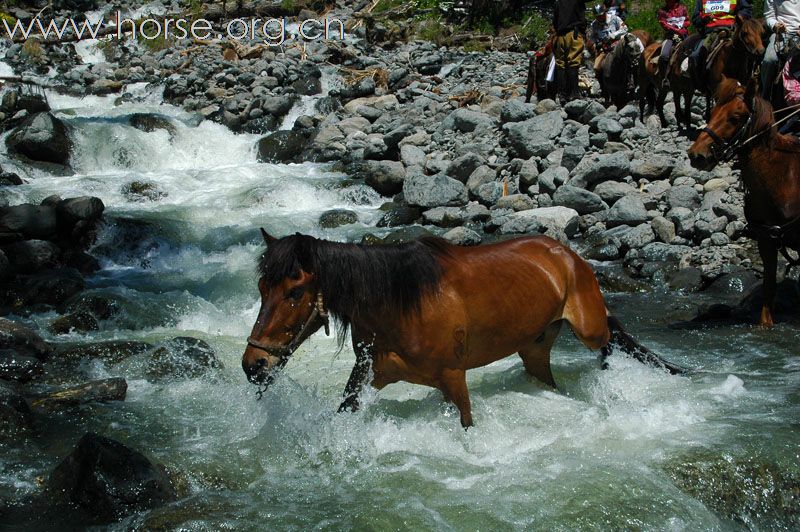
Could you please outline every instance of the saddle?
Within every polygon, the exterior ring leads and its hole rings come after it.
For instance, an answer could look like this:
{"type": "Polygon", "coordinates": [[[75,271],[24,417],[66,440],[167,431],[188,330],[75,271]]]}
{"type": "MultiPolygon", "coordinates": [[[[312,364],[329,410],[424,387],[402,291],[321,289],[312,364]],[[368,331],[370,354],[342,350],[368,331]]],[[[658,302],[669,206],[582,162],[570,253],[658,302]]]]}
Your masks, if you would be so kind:
{"type": "MultiPolygon", "coordinates": [[[[674,48],[670,58],[668,67],[670,71],[673,71],[678,64],[682,63],[684,59],[688,59],[697,44],[702,37],[698,34],[693,34],[688,37],[676,45],[674,48]]],[[[687,71],[681,73],[685,77],[689,77],[688,69],[687,71]]]]}
{"type": "Polygon", "coordinates": [[[716,57],[720,51],[732,38],[730,31],[724,30],[716,33],[710,49],[707,53],[705,64],[705,69],[710,70],[716,57]]]}

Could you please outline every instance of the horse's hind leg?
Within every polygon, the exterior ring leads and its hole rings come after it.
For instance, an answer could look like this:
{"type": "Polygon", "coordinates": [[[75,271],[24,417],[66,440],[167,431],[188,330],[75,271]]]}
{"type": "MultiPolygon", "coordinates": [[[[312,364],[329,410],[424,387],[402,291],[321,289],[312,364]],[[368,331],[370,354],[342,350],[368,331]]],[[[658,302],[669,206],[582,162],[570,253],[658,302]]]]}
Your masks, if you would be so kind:
{"type": "Polygon", "coordinates": [[[560,320],[550,324],[540,336],[535,341],[519,351],[519,355],[523,362],[526,372],[540,381],[554,388],[557,387],[551,372],[550,361],[551,349],[559,333],[563,322],[560,320]]]}
{"type": "Polygon", "coordinates": [[[529,64],[528,75],[526,85],[526,92],[525,103],[530,103],[537,82],[536,75],[536,57],[535,55],[530,58],[529,64]]]}
{"type": "Polygon", "coordinates": [[[466,371],[458,369],[444,369],[441,374],[439,387],[449,401],[453,402],[460,412],[460,420],[462,427],[467,428],[473,425],[471,410],[471,405],[466,380],[466,371]]]}

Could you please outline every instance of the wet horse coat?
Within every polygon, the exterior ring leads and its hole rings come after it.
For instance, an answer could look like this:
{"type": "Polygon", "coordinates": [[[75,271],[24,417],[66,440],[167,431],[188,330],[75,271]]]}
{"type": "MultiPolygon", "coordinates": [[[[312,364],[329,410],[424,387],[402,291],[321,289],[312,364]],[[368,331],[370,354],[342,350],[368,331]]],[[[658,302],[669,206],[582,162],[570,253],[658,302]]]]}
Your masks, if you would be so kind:
{"type": "MultiPolygon", "coordinates": [[[[298,234],[275,241],[265,234],[269,246],[262,259],[260,286],[262,305],[241,364],[251,382],[261,383],[270,378],[272,370],[285,364],[297,344],[324,324],[313,316],[331,313],[343,327],[350,327],[356,360],[340,410],[358,408],[358,395],[372,370],[372,386],[379,389],[394,382],[403,381],[439,388],[460,410],[462,426],[473,425],[465,373],[518,352],[528,373],[554,387],[549,354],[563,322],[569,323],[576,336],[590,349],[606,348],[613,332],[625,342],[631,339],[610,320],[593,271],[575,252],[548,237],[528,237],[470,248],[451,245],[440,239],[428,239],[397,246],[369,246],[333,243],[298,234]]],[[[643,348],[633,356],[674,371],[678,370],[643,348]]]]}

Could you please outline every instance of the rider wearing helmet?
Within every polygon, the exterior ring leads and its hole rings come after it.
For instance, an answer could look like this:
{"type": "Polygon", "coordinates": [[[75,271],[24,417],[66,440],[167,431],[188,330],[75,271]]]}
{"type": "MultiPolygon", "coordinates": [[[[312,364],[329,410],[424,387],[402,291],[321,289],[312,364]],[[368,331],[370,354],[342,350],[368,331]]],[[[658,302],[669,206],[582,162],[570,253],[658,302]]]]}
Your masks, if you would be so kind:
{"type": "Polygon", "coordinates": [[[616,15],[607,11],[606,7],[602,4],[597,4],[594,8],[595,19],[591,26],[591,39],[594,44],[596,53],[594,67],[597,72],[606,54],[620,38],[628,32],[628,29],[624,22],[616,15]]]}
{"type": "Polygon", "coordinates": [[[628,13],[626,3],[622,0],[605,0],[604,4],[609,14],[614,14],[624,21],[626,20],[628,13]]]}
{"type": "Polygon", "coordinates": [[[770,99],[772,87],[778,73],[780,62],[776,52],[775,42],[777,34],[797,35],[800,31],[800,0],[766,0],[764,12],[767,26],[773,31],[763,59],[761,65],[761,96],[766,99],[770,99]]]}

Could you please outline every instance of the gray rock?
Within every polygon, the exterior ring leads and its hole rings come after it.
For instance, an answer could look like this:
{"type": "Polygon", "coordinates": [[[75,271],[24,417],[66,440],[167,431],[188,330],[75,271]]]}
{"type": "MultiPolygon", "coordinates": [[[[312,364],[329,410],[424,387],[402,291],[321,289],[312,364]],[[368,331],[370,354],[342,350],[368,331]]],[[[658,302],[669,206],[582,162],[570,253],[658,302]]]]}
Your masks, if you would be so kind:
{"type": "Polygon", "coordinates": [[[615,180],[620,179],[628,175],[630,171],[630,162],[627,156],[623,151],[610,154],[587,154],[576,167],[572,170],[569,184],[581,188],[587,188],[591,185],[602,181],[615,180]]]}
{"type": "Polygon", "coordinates": [[[659,240],[665,243],[669,243],[676,237],[676,231],[675,224],[663,216],[657,216],[652,220],[651,224],[654,231],[659,240]]]}
{"type": "Polygon", "coordinates": [[[578,230],[580,217],[575,210],[558,206],[533,209],[519,212],[510,215],[507,222],[500,228],[500,233],[542,233],[551,228],[565,233],[567,237],[573,237],[578,230]]]}
{"type": "Polygon", "coordinates": [[[463,210],[458,207],[438,207],[425,211],[422,215],[424,220],[428,223],[442,227],[454,227],[459,225],[464,222],[463,210]]]}
{"type": "Polygon", "coordinates": [[[648,220],[647,210],[639,194],[631,194],[622,198],[615,203],[607,213],[606,220],[606,224],[610,227],[614,227],[620,225],[628,225],[635,226],[643,223],[648,220]]]}
{"type": "Polygon", "coordinates": [[[129,121],[131,126],[145,132],[153,132],[159,129],[165,130],[173,137],[176,133],[176,129],[170,120],[170,119],[165,116],[153,113],[137,113],[130,115],[129,121]]]}
{"type": "Polygon", "coordinates": [[[444,234],[443,238],[454,244],[462,246],[472,246],[480,244],[483,238],[476,232],[471,229],[464,227],[455,227],[444,234]]]}
{"type": "Polygon", "coordinates": [[[495,181],[486,183],[480,185],[471,192],[476,199],[483,204],[489,206],[495,205],[501,197],[503,192],[503,187],[501,183],[495,181]]]}
{"type": "Polygon", "coordinates": [[[522,163],[518,173],[520,180],[520,186],[523,191],[527,191],[528,188],[538,183],[539,171],[537,163],[534,158],[529,158],[522,163]]]}
{"type": "Polygon", "coordinates": [[[618,181],[605,181],[596,185],[593,192],[596,194],[604,201],[608,204],[612,205],[621,198],[625,196],[636,192],[636,188],[626,182],[618,181]]]}
{"type": "Polygon", "coordinates": [[[669,276],[668,285],[671,289],[689,292],[695,292],[701,289],[703,283],[702,272],[699,268],[689,267],[678,270],[669,276]]]}
{"type": "Polygon", "coordinates": [[[422,207],[453,206],[466,205],[468,198],[468,192],[464,184],[441,173],[430,176],[416,173],[406,177],[403,184],[403,192],[405,200],[410,204],[422,207]]]}
{"type": "Polygon", "coordinates": [[[630,249],[639,249],[652,242],[655,241],[655,233],[649,224],[641,224],[632,228],[619,237],[622,245],[630,249]]]}
{"type": "Polygon", "coordinates": [[[631,162],[630,171],[634,178],[641,179],[645,179],[652,181],[664,179],[670,175],[675,165],[675,161],[669,157],[656,155],[649,155],[644,159],[635,159],[631,162]]]}
{"type": "Polygon", "coordinates": [[[427,155],[422,149],[416,146],[408,144],[406,144],[400,147],[400,157],[402,162],[406,167],[413,166],[424,168],[427,160],[427,155]]]}
{"type": "Polygon", "coordinates": [[[687,246],[676,245],[672,245],[660,242],[653,242],[644,246],[641,250],[639,256],[644,260],[652,262],[678,262],[687,254],[691,252],[691,248],[687,246]]]}
{"type": "Polygon", "coordinates": [[[277,117],[281,117],[288,113],[292,108],[294,104],[295,98],[289,95],[279,95],[277,96],[268,96],[263,99],[262,104],[262,108],[264,111],[277,117]]]}
{"type": "Polygon", "coordinates": [[[538,182],[540,191],[545,193],[552,194],[569,179],[569,171],[563,167],[550,167],[538,176],[538,182]]]}
{"type": "Polygon", "coordinates": [[[695,210],[700,206],[701,200],[699,193],[693,187],[686,185],[681,185],[677,186],[673,186],[667,193],[667,200],[670,208],[674,209],[680,207],[691,210],[695,210]]]}
{"type": "Polygon", "coordinates": [[[536,108],[531,104],[527,104],[517,100],[509,100],[503,105],[500,116],[501,123],[518,122],[524,121],[533,118],[536,114],[536,108]]]}
{"type": "Polygon", "coordinates": [[[413,224],[422,214],[421,209],[403,204],[398,204],[392,203],[390,208],[377,223],[377,227],[394,227],[413,224]]]}
{"type": "Polygon", "coordinates": [[[500,197],[495,204],[497,208],[506,209],[511,209],[516,212],[526,210],[532,209],[537,207],[536,202],[531,197],[524,194],[511,194],[504,197],[500,197]]]}
{"type": "Polygon", "coordinates": [[[622,125],[616,120],[610,118],[600,117],[597,121],[596,125],[597,131],[604,133],[611,139],[618,139],[623,131],[622,125]]]}
{"type": "Polygon", "coordinates": [[[382,195],[386,196],[390,196],[400,192],[403,188],[403,184],[406,178],[406,171],[402,163],[394,161],[364,161],[360,164],[354,177],[365,179],[365,183],[382,195]]]}
{"type": "Polygon", "coordinates": [[[573,209],[582,215],[588,214],[607,209],[608,205],[596,194],[584,189],[565,184],[559,187],[553,195],[553,201],[555,205],[564,206],[573,209]]]}
{"type": "Polygon", "coordinates": [[[446,173],[447,175],[464,183],[466,183],[468,179],[477,168],[485,163],[485,159],[481,156],[475,153],[469,152],[457,158],[451,162],[447,168],[446,173]]]}
{"type": "Polygon", "coordinates": [[[508,123],[503,126],[509,146],[513,154],[521,158],[526,159],[535,156],[544,157],[554,150],[555,144],[554,139],[559,136],[565,125],[560,111],[552,111],[522,122],[508,123]]]}
{"type": "Polygon", "coordinates": [[[460,108],[455,110],[444,120],[440,126],[439,130],[456,130],[465,133],[472,132],[479,128],[486,128],[493,127],[495,123],[494,119],[490,116],[484,113],[474,111],[464,108],[460,108]]]}
{"type": "Polygon", "coordinates": [[[582,123],[587,124],[591,122],[594,118],[603,114],[606,112],[606,108],[599,102],[593,100],[586,106],[579,120],[582,123]]]}
{"type": "Polygon", "coordinates": [[[577,99],[567,102],[563,107],[569,118],[573,120],[579,120],[588,107],[590,102],[588,100],[577,99]]]}
{"type": "Polygon", "coordinates": [[[497,176],[495,170],[485,165],[476,168],[466,181],[466,185],[470,192],[475,193],[477,192],[478,187],[485,184],[494,182],[497,176]]]}

